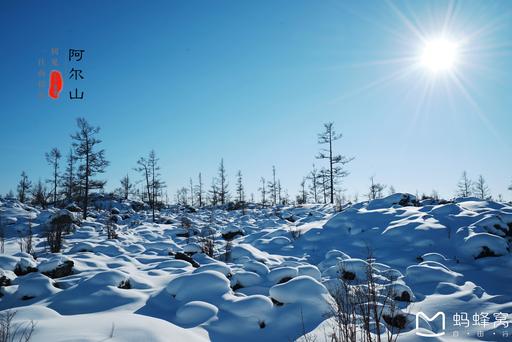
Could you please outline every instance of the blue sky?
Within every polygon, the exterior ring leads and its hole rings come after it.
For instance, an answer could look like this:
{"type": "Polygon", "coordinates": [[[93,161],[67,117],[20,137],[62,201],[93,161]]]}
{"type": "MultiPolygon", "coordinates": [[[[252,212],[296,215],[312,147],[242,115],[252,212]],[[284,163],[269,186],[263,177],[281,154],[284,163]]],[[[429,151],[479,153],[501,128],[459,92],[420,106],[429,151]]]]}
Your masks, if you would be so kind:
{"type": "Polygon", "coordinates": [[[316,136],[324,122],[333,121],[337,130],[345,135],[336,145],[338,151],[357,158],[349,165],[350,175],[343,184],[349,194],[366,194],[370,176],[401,191],[430,193],[433,188],[451,198],[463,169],[472,177],[484,174],[494,195],[500,193],[510,200],[512,194],[506,190],[512,179],[512,118],[509,111],[512,106],[512,3],[508,1],[419,2],[353,1],[124,1],[1,1],[0,6],[0,155],[0,194],[14,188],[22,169],[34,180],[51,175],[43,154],[55,146],[66,152],[77,116],[84,116],[91,124],[101,126],[102,144],[111,163],[104,177],[109,180],[108,189],[118,186],[120,178],[128,172],[135,179],[135,160],[155,148],[170,195],[202,171],[207,184],[215,173],[219,160],[223,156],[233,188],[236,170],[243,170],[248,193],[256,192],[260,176],[269,178],[274,164],[284,186],[295,197],[301,180],[314,162],[320,167],[323,162],[313,159],[318,150],[316,136]],[[421,37],[428,39],[441,34],[443,26],[450,37],[464,43],[456,69],[458,84],[449,75],[435,74],[416,66],[423,44],[421,37]],[[38,98],[38,57],[49,59],[52,47],[60,48],[60,69],[65,77],[63,99],[38,98]],[[80,65],[67,63],[68,48],[86,49],[80,65]],[[65,95],[76,84],[86,92],[84,101],[71,101],[65,95]],[[69,81],[66,76],[72,65],[84,69],[84,81],[69,81]]]}

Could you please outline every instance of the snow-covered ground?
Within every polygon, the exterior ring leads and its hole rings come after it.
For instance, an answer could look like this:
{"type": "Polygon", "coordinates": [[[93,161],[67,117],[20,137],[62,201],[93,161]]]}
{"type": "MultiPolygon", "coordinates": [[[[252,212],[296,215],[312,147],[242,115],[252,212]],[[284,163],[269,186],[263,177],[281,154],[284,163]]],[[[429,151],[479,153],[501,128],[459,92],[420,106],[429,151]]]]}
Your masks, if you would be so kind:
{"type": "MultiPolygon", "coordinates": [[[[94,210],[86,221],[80,221],[77,214],[57,209],[40,210],[12,200],[0,200],[0,210],[6,238],[4,254],[0,255],[0,310],[15,309],[14,325],[33,320],[36,325],[31,341],[283,341],[304,340],[329,341],[334,323],[332,316],[333,298],[344,285],[364,287],[368,279],[369,262],[380,294],[391,293],[398,308],[392,315],[401,314],[406,320],[398,341],[417,341],[417,332],[439,332],[442,327],[438,321],[422,321],[421,330],[416,329],[415,314],[423,311],[428,317],[442,311],[446,317],[445,335],[428,340],[484,340],[488,341],[507,340],[506,333],[512,337],[512,325],[508,328],[512,315],[512,260],[510,252],[512,233],[512,205],[468,198],[442,204],[431,201],[417,202],[412,195],[396,194],[386,198],[352,205],[337,214],[331,206],[307,205],[301,207],[251,208],[246,210],[200,209],[194,211],[174,207],[162,210],[158,215],[158,223],[153,223],[149,212],[132,210],[130,202],[108,204],[111,210],[94,210]],[[59,216],[74,215],[75,223],[70,233],[66,235],[62,253],[48,253],[46,246],[45,232],[51,219],[59,216]],[[19,251],[19,236],[26,234],[30,222],[33,228],[36,257],[19,251]],[[106,222],[112,219],[116,220],[117,239],[107,239],[106,222]],[[212,249],[205,241],[214,239],[213,258],[202,252],[212,249]]],[[[381,332],[386,333],[387,323],[382,322],[381,332]]]]}

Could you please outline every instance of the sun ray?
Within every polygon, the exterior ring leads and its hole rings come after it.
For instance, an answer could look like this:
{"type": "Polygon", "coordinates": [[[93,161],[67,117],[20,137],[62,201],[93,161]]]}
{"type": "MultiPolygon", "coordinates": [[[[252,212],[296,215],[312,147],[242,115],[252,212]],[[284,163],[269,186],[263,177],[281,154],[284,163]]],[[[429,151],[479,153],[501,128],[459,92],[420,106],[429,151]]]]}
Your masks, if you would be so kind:
{"type": "Polygon", "coordinates": [[[409,20],[407,18],[391,1],[387,0],[385,2],[393,11],[400,19],[405,26],[413,33],[417,36],[416,37],[422,41],[426,41],[424,36],[413,23],[409,20]]]}
{"type": "Polygon", "coordinates": [[[413,72],[415,68],[409,67],[410,68],[400,69],[393,73],[387,76],[380,78],[365,85],[333,99],[328,103],[332,104],[353,97],[357,95],[364,91],[368,91],[378,87],[388,82],[391,82],[407,76],[413,72]]]}
{"type": "Polygon", "coordinates": [[[480,107],[477,103],[472,97],[469,93],[464,85],[461,80],[456,73],[450,73],[449,75],[457,88],[468,102],[468,103],[472,108],[477,115],[477,116],[485,126],[491,134],[492,133],[495,137],[500,138],[499,134],[483,112],[480,107]]]}

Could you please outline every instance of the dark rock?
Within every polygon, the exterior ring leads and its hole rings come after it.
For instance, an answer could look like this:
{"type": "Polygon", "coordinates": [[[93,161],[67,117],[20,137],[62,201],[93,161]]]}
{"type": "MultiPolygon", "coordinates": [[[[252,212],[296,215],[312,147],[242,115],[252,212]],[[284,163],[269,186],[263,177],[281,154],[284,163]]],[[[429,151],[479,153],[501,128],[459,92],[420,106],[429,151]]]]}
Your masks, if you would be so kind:
{"type": "Polygon", "coordinates": [[[228,231],[230,232],[222,233],[222,235],[223,239],[229,241],[233,240],[236,236],[240,235],[243,236],[243,232],[241,231],[228,231]]]}
{"type": "Polygon", "coordinates": [[[500,255],[498,255],[488,247],[486,246],[482,246],[482,249],[478,256],[475,257],[475,259],[478,259],[488,257],[496,257],[500,255]]]}
{"type": "Polygon", "coordinates": [[[18,276],[22,276],[25,275],[29,273],[36,272],[38,271],[38,269],[30,266],[23,268],[22,268],[20,264],[16,264],[16,266],[14,270],[13,269],[14,273],[18,276]]]}
{"type": "Polygon", "coordinates": [[[130,282],[129,279],[128,279],[121,281],[121,282],[118,286],[118,288],[123,289],[131,289],[132,287],[130,282]]]}
{"type": "Polygon", "coordinates": [[[354,280],[356,277],[355,273],[348,271],[343,270],[342,273],[342,278],[345,280],[354,280]]]}
{"type": "Polygon", "coordinates": [[[11,279],[9,278],[5,275],[1,275],[0,278],[0,287],[6,286],[10,286],[11,284],[11,279]]]}
{"type": "Polygon", "coordinates": [[[278,301],[275,299],[271,297],[271,299],[272,303],[276,306],[281,306],[285,305],[283,303],[278,301]]]}
{"type": "Polygon", "coordinates": [[[279,280],[277,284],[280,284],[285,283],[292,279],[292,277],[288,277],[290,276],[286,277],[285,277],[279,280]]]}
{"type": "Polygon", "coordinates": [[[405,315],[401,314],[394,315],[396,316],[384,315],[382,316],[385,322],[389,325],[393,327],[397,328],[401,330],[404,329],[407,323],[407,319],[405,315]]]}
{"type": "Polygon", "coordinates": [[[67,206],[66,207],[67,210],[71,212],[82,212],[82,210],[77,204],[73,203],[72,203],[67,206]]]}
{"type": "Polygon", "coordinates": [[[198,263],[194,260],[188,255],[184,253],[180,252],[178,252],[173,256],[178,260],[183,260],[189,262],[195,268],[197,268],[201,265],[198,263]]]}
{"type": "Polygon", "coordinates": [[[236,291],[244,287],[238,282],[232,287],[233,291],[236,291]]]}
{"type": "Polygon", "coordinates": [[[408,291],[403,291],[400,296],[396,296],[395,299],[395,300],[405,302],[409,302],[411,301],[411,297],[408,291]]]}
{"type": "Polygon", "coordinates": [[[296,222],[296,218],[294,216],[290,216],[288,217],[284,217],[285,220],[292,223],[296,222]]]}
{"type": "Polygon", "coordinates": [[[58,265],[55,269],[45,272],[41,272],[45,275],[53,279],[58,278],[64,277],[72,274],[73,270],[74,262],[70,260],[65,260],[62,264],[58,265]]]}

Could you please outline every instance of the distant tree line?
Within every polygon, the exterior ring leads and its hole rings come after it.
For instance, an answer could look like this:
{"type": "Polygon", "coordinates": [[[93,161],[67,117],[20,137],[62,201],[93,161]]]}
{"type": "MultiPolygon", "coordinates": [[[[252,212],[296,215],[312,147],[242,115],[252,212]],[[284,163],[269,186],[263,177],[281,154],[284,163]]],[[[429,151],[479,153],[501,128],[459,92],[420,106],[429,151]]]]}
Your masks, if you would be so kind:
{"type": "MultiPolygon", "coordinates": [[[[49,205],[60,206],[76,203],[80,206],[83,218],[86,218],[90,204],[91,192],[96,191],[103,192],[107,181],[97,178],[104,173],[109,164],[105,156],[105,150],[99,147],[102,142],[99,138],[100,128],[91,125],[83,118],[76,119],[77,131],[71,135],[71,145],[63,163],[61,151],[55,147],[45,154],[45,158],[50,168],[51,176],[44,181],[40,180],[33,184],[24,170],[21,174],[16,196],[20,202],[28,202],[45,207],[49,205]]],[[[318,134],[319,153],[314,157],[322,163],[319,168],[314,162],[310,171],[303,177],[294,203],[300,204],[311,203],[318,203],[342,205],[349,201],[342,186],[343,180],[349,173],[346,167],[354,158],[340,154],[336,143],[343,137],[334,130],[334,124],[330,122],[324,124],[322,132],[318,134]]],[[[245,190],[243,177],[241,169],[236,172],[233,195],[230,190],[228,174],[222,157],[216,175],[212,179],[209,187],[205,186],[203,174],[199,171],[195,183],[191,176],[187,185],[178,188],[175,197],[175,203],[194,207],[215,206],[219,205],[237,208],[245,208],[248,202],[257,203],[253,192],[248,195],[245,190]]],[[[155,220],[155,211],[169,203],[166,187],[161,175],[159,161],[155,151],[151,150],[147,156],[139,157],[133,169],[141,178],[133,182],[128,173],[121,178],[119,187],[113,192],[124,200],[137,199],[147,204],[151,210],[153,220],[155,220]]],[[[258,204],[262,206],[286,205],[292,203],[287,189],[282,188],[275,164],[271,169],[270,178],[260,177],[258,189],[259,197],[258,204]]],[[[481,199],[491,199],[491,192],[483,175],[472,181],[464,171],[457,185],[456,196],[461,197],[475,196],[481,199]]],[[[366,196],[368,200],[383,198],[386,187],[388,194],[396,193],[395,188],[376,181],[372,175],[366,196]]],[[[440,198],[438,192],[433,190],[430,196],[424,194],[420,197],[440,198]]],[[[356,203],[359,199],[357,192],[352,198],[356,203]]],[[[15,197],[11,190],[6,197],[15,197]]],[[[507,188],[512,192],[512,184],[507,188]]],[[[498,195],[498,200],[502,200],[502,196],[498,195]]]]}

